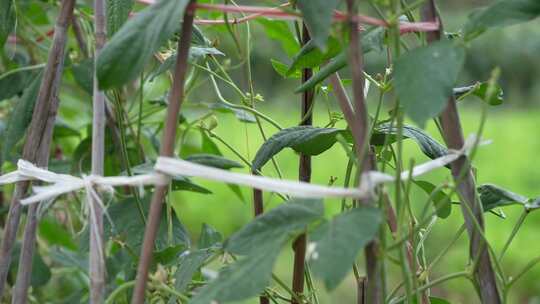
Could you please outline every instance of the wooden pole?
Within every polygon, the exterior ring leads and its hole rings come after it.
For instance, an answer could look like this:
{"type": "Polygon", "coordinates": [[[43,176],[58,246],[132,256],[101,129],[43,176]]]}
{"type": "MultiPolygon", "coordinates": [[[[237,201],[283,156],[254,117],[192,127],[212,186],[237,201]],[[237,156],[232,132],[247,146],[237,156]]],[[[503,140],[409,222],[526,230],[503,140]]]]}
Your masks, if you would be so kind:
{"type": "MultiPolygon", "coordinates": [[[[47,167],[50,151],[50,147],[54,125],[59,104],[58,93],[63,71],[65,47],[67,39],[67,30],[73,14],[75,0],[63,0],[55,27],[53,42],[43,76],[32,118],[23,150],[23,158],[31,162],[35,162],[38,167],[47,167]]],[[[38,204],[33,204],[28,208],[27,221],[25,228],[16,284],[13,292],[12,303],[17,304],[27,303],[27,292],[30,281],[32,268],[32,259],[35,248],[36,229],[38,220],[37,215],[38,204]]],[[[25,195],[29,185],[29,182],[21,182],[16,184],[6,228],[2,242],[0,257],[0,297],[3,290],[7,273],[9,269],[11,252],[15,241],[21,210],[20,199],[25,195]]]]}
{"type": "MultiPolygon", "coordinates": [[[[179,114],[184,97],[184,86],[185,78],[188,67],[187,62],[192,33],[194,15],[194,11],[190,4],[186,9],[183,20],[181,34],[178,45],[176,64],[174,74],[172,91],[169,96],[169,104],[167,110],[167,116],[161,144],[160,156],[173,156],[174,152],[174,147],[179,114]]],[[[143,304],[145,299],[145,291],[149,268],[151,263],[155,239],[161,216],[162,204],[169,185],[159,185],[155,187],[152,199],[139,263],[135,287],[132,299],[132,304],[143,304]]],[[[196,2],[192,0],[191,4],[196,2]]]]}
{"type": "MultiPolygon", "coordinates": [[[[484,226],[483,209],[476,192],[476,187],[474,178],[472,174],[469,160],[465,155],[450,164],[453,177],[456,183],[461,200],[462,211],[470,241],[470,252],[471,260],[478,261],[477,266],[474,270],[474,276],[478,285],[482,303],[488,304],[496,304],[501,303],[500,294],[498,290],[495,274],[491,262],[486,240],[482,236],[484,226]]],[[[443,136],[448,148],[453,149],[461,149],[464,143],[464,139],[459,115],[454,97],[449,98],[447,106],[440,116],[439,120],[441,124],[443,136]]],[[[440,21],[434,0],[430,0],[424,7],[422,12],[422,16],[425,21],[440,21]]],[[[439,31],[427,33],[427,39],[429,43],[440,40],[443,31],[441,23],[439,31]]]]}

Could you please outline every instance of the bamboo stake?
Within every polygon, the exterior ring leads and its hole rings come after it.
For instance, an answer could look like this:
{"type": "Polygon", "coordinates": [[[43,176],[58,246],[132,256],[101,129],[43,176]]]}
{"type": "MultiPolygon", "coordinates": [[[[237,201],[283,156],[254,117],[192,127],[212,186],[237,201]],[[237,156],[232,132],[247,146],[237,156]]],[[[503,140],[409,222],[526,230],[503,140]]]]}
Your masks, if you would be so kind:
{"type": "MultiPolygon", "coordinates": [[[[253,191],[253,197],[254,213],[254,217],[256,217],[264,213],[263,194],[262,190],[254,188],[253,191]]],[[[259,298],[259,303],[262,304],[270,304],[270,301],[268,297],[262,294],[259,298]]],[[[251,173],[254,175],[260,175],[255,171],[251,173]]]]}
{"type": "MultiPolygon", "coordinates": [[[[476,192],[475,181],[471,171],[470,163],[466,156],[462,156],[451,164],[451,169],[454,180],[456,181],[461,200],[462,212],[469,235],[470,243],[470,252],[471,260],[478,261],[477,266],[474,270],[474,276],[478,285],[482,303],[491,304],[501,303],[500,294],[498,290],[497,283],[486,241],[482,236],[483,231],[478,231],[474,221],[476,221],[480,229],[484,229],[483,209],[476,192]]],[[[443,137],[449,149],[455,149],[463,146],[464,142],[462,128],[454,96],[449,98],[447,107],[442,113],[439,118],[442,128],[443,137]]],[[[440,19],[438,15],[434,0],[430,0],[424,7],[422,14],[423,19],[427,21],[436,21],[440,19]]],[[[439,31],[426,34],[429,43],[440,40],[443,32],[441,23],[439,31]]]]}
{"type": "MultiPolygon", "coordinates": [[[[106,27],[105,8],[103,0],[94,0],[95,37],[96,41],[95,47],[94,62],[95,67],[93,77],[94,81],[93,94],[93,119],[92,142],[92,175],[97,175],[102,176],[104,173],[104,156],[105,134],[105,97],[104,92],[99,90],[96,71],[97,59],[106,41],[106,27]]],[[[89,264],[90,286],[90,303],[103,303],[105,295],[105,254],[103,251],[103,211],[100,203],[93,201],[93,208],[89,208],[89,212],[94,212],[92,221],[92,214],[87,215],[90,225],[90,247],[89,264]]]]}
{"type": "MultiPolygon", "coordinates": [[[[369,129],[367,109],[364,96],[364,87],[363,64],[359,33],[359,23],[358,19],[353,17],[357,12],[357,3],[353,0],[347,0],[349,32],[349,59],[351,70],[353,86],[353,100],[356,119],[354,124],[349,127],[358,129],[353,133],[355,136],[355,142],[356,152],[361,171],[360,174],[371,169],[371,165],[368,155],[368,135],[369,129]]],[[[382,282],[379,264],[379,244],[376,239],[368,244],[365,249],[367,280],[367,285],[365,291],[367,302],[373,304],[383,303],[383,286],[384,282],[382,282]]],[[[358,294],[358,302],[364,301],[364,295],[358,294]]],[[[364,201],[364,205],[370,202],[364,201]]]]}
{"type": "MultiPolygon", "coordinates": [[[[190,9],[191,5],[197,0],[192,0],[190,5],[186,8],[182,25],[181,35],[178,44],[177,58],[175,67],[172,91],[169,96],[169,102],[165,127],[162,137],[160,156],[173,156],[174,152],[174,146],[179,114],[184,97],[184,86],[185,78],[188,67],[187,62],[192,33],[194,14],[194,10],[190,9]]],[[[160,220],[163,201],[169,185],[161,185],[155,187],[151,203],[150,208],[137,274],[136,283],[132,299],[132,304],[143,304],[145,299],[145,290],[149,268],[151,263],[153,250],[158,226],[160,220]]]]}
{"type": "MultiPolygon", "coordinates": [[[[52,48],[49,52],[47,64],[42,80],[31,122],[23,150],[23,158],[36,164],[41,167],[47,167],[54,124],[59,103],[58,93],[63,71],[65,46],[67,39],[67,31],[73,12],[75,0],[64,0],[61,5],[60,13],[56,22],[52,48]]],[[[38,203],[28,208],[27,223],[25,229],[19,264],[17,279],[11,303],[21,304],[27,302],[27,292],[31,277],[32,263],[32,258],[35,248],[36,229],[38,220],[37,215],[38,203]]],[[[27,182],[17,183],[13,197],[1,249],[0,260],[0,297],[3,290],[10,263],[10,257],[20,219],[21,207],[19,200],[25,195],[29,185],[27,182]]]]}
{"type": "MultiPolygon", "coordinates": [[[[306,246],[306,234],[304,233],[297,237],[297,239],[293,242],[294,258],[293,270],[292,289],[297,296],[291,298],[291,304],[299,304],[296,298],[301,298],[304,291],[304,281],[306,246]]],[[[313,105],[314,93],[314,89],[303,91],[301,98],[301,120],[300,125],[308,126],[312,124],[313,117],[312,116],[311,109],[313,105]]],[[[310,182],[311,178],[311,157],[304,154],[299,154],[299,180],[305,182],[310,182]]],[[[303,45],[307,43],[311,38],[305,23],[302,28],[301,43],[303,45]]],[[[312,69],[307,68],[302,70],[302,84],[312,77],[312,69]]]]}

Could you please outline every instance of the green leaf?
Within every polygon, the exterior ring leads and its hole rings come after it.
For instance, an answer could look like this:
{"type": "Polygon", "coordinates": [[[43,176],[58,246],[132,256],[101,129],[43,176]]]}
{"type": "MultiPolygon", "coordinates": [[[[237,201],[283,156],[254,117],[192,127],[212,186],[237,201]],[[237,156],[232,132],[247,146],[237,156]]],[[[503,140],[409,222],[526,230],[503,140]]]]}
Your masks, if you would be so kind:
{"type": "Polygon", "coordinates": [[[516,204],[526,205],[529,201],[528,198],[492,184],[483,184],[477,188],[484,211],[485,212],[489,211],[497,207],[501,207],[516,204]]]}
{"type": "Polygon", "coordinates": [[[32,118],[34,106],[36,101],[41,83],[41,73],[37,76],[36,76],[28,88],[24,92],[22,97],[17,101],[13,110],[10,114],[6,129],[4,132],[4,137],[2,143],[2,159],[3,161],[7,160],[17,143],[24,137],[26,130],[30,123],[32,118]]]}
{"type": "Polygon", "coordinates": [[[299,44],[295,37],[291,32],[288,25],[286,21],[272,20],[261,18],[255,20],[261,24],[264,28],[266,36],[270,39],[280,42],[282,48],[289,57],[293,56],[297,53],[300,48],[299,44]]]}
{"type": "Polygon", "coordinates": [[[502,104],[504,101],[504,94],[503,90],[499,85],[495,85],[490,93],[490,84],[485,82],[483,83],[478,83],[472,86],[459,88],[454,88],[453,92],[455,96],[456,96],[461,100],[470,95],[476,96],[482,100],[490,105],[494,106],[502,104]]]}
{"type": "Polygon", "coordinates": [[[121,86],[137,77],[155,52],[171,37],[178,28],[183,17],[184,12],[189,0],[162,0],[140,12],[126,22],[105,46],[99,56],[97,62],[97,72],[99,87],[103,90],[121,86]]]}
{"type": "Polygon", "coordinates": [[[297,0],[298,7],[302,13],[304,21],[316,46],[322,50],[326,50],[326,44],[331,28],[333,15],[339,1],[335,0],[297,0]]]}
{"type": "MultiPolygon", "coordinates": [[[[52,275],[49,266],[45,262],[43,258],[39,252],[36,245],[35,252],[32,257],[32,261],[31,286],[34,288],[40,287],[46,284],[50,280],[52,275]]],[[[11,254],[12,260],[10,270],[11,275],[15,278],[18,271],[19,262],[21,247],[20,243],[16,243],[11,254]]]]}
{"type": "Polygon", "coordinates": [[[489,28],[492,27],[508,26],[532,20],[540,16],[540,2],[536,0],[499,0],[487,7],[477,10],[470,15],[469,19],[464,28],[464,35],[467,41],[481,34],[489,28]]]}
{"type": "Polygon", "coordinates": [[[247,255],[257,252],[267,244],[274,243],[280,246],[289,235],[300,230],[316,220],[321,219],[324,213],[324,206],[322,200],[316,199],[292,199],[259,216],[230,237],[225,244],[225,248],[234,254],[247,255]]]}
{"type": "Polygon", "coordinates": [[[106,21],[107,29],[107,34],[110,38],[116,33],[127,20],[131,11],[133,7],[133,0],[106,0],[106,7],[107,23],[106,21]]]}
{"type": "MultiPolygon", "coordinates": [[[[188,61],[193,63],[197,61],[198,59],[206,57],[208,55],[221,56],[225,56],[222,52],[217,49],[213,47],[209,47],[191,46],[189,52],[188,57],[188,61]]],[[[152,81],[158,76],[174,68],[176,64],[177,53],[173,52],[151,75],[149,78],[152,81]]]]}
{"type": "Polygon", "coordinates": [[[155,265],[172,266],[173,262],[174,264],[184,251],[186,251],[186,246],[183,244],[171,246],[161,250],[153,252],[153,259],[152,263],[155,265]]]}
{"type": "Polygon", "coordinates": [[[530,211],[535,210],[540,208],[540,198],[530,200],[526,205],[525,203],[525,208],[530,211]]]}
{"type": "MultiPolygon", "coordinates": [[[[104,222],[105,239],[112,237],[121,239],[132,248],[135,252],[139,252],[140,247],[144,236],[145,225],[141,218],[135,199],[127,199],[114,204],[107,208],[108,217],[113,220],[113,227],[107,219],[104,222]]],[[[190,242],[188,234],[185,228],[180,222],[174,212],[172,215],[172,239],[169,240],[167,213],[163,212],[157,234],[157,238],[155,242],[155,248],[159,251],[166,249],[170,246],[183,245],[189,248],[190,242]]],[[[146,217],[147,215],[150,202],[148,197],[142,198],[143,210],[146,217]]]]}
{"type": "MultiPolygon", "coordinates": [[[[188,191],[200,193],[204,194],[208,194],[212,193],[210,190],[191,181],[188,177],[182,176],[172,176],[171,189],[173,191],[188,191]]],[[[149,163],[145,163],[138,165],[131,168],[132,174],[147,174],[153,171],[153,164],[149,163]]]]}
{"type": "Polygon", "coordinates": [[[449,196],[441,190],[434,192],[436,190],[436,186],[429,182],[425,181],[414,181],[415,184],[423,190],[424,190],[427,195],[432,197],[436,211],[438,217],[443,219],[448,217],[451,213],[452,202],[449,196]]]}
{"type": "Polygon", "coordinates": [[[244,168],[241,164],[235,161],[226,158],[222,156],[210,154],[193,154],[185,158],[185,160],[203,165],[209,166],[221,169],[226,169],[224,170],[235,168],[244,168]]]}
{"type": "MultiPolygon", "coordinates": [[[[36,70],[22,70],[8,75],[0,79],[0,101],[8,99],[16,95],[23,93],[26,88],[31,84],[37,74],[36,70]]],[[[38,70],[41,71],[41,69],[38,70]]]]}
{"type": "Polygon", "coordinates": [[[336,216],[330,221],[325,222],[309,234],[307,258],[312,268],[314,274],[322,279],[327,289],[331,290],[335,289],[351,269],[360,250],[370,241],[375,237],[379,229],[382,218],[380,210],[372,207],[359,207],[350,210],[336,216]]]}
{"type": "Polygon", "coordinates": [[[185,292],[188,286],[192,281],[193,276],[194,276],[209,258],[215,255],[215,249],[209,248],[204,249],[192,250],[184,252],[179,258],[176,272],[174,276],[175,278],[175,288],[181,292],[185,292]]]}
{"type": "Polygon", "coordinates": [[[257,120],[253,114],[245,110],[233,107],[227,104],[220,101],[217,102],[212,104],[209,104],[209,107],[217,112],[224,113],[230,113],[234,114],[236,118],[240,121],[250,123],[256,123],[257,120]]]}
{"type": "MultiPolygon", "coordinates": [[[[299,93],[313,88],[332,74],[347,66],[348,62],[348,49],[345,49],[331,60],[316,73],[307,81],[297,88],[295,89],[295,93],[299,93]]],[[[372,28],[361,38],[362,50],[363,53],[367,53],[373,50],[379,51],[382,50],[384,31],[384,29],[378,28],[372,28]]]]}
{"type": "Polygon", "coordinates": [[[423,127],[428,119],[432,118],[440,114],[447,104],[448,98],[452,96],[453,92],[453,88],[464,62],[465,52],[463,48],[455,45],[452,41],[445,40],[436,42],[424,47],[420,47],[402,55],[395,64],[394,86],[400,99],[400,103],[403,107],[405,112],[414,122],[423,127]]]}
{"type": "Polygon", "coordinates": [[[298,53],[293,57],[292,62],[289,67],[287,71],[287,76],[291,75],[296,71],[305,68],[311,68],[319,66],[324,64],[328,60],[338,55],[341,50],[341,46],[335,38],[331,37],[330,38],[329,46],[326,52],[322,52],[319,48],[317,48],[313,39],[306,43],[298,53]]]}
{"type": "Polygon", "coordinates": [[[94,62],[94,58],[85,59],[78,63],[73,65],[71,69],[76,83],[87,93],[92,96],[93,92],[93,82],[94,62]]]}
{"type": "Polygon", "coordinates": [[[13,0],[0,0],[0,49],[3,49],[5,43],[9,35],[13,31],[15,24],[15,9],[13,0]]]}
{"type": "Polygon", "coordinates": [[[77,250],[77,246],[71,234],[62,226],[57,222],[47,218],[44,218],[39,223],[39,230],[38,230],[40,238],[46,240],[49,245],[58,245],[71,250],[77,250]]]}
{"type": "Polygon", "coordinates": [[[296,70],[289,74],[287,69],[289,69],[287,65],[277,60],[273,59],[271,59],[271,63],[273,68],[278,74],[284,78],[288,78],[299,79],[301,76],[301,72],[297,70],[296,70]]]}
{"type": "Polygon", "coordinates": [[[280,131],[269,138],[259,149],[256,154],[252,164],[252,170],[258,170],[275,155],[283,149],[287,147],[291,148],[298,152],[312,156],[320,154],[330,148],[336,141],[336,135],[344,132],[342,130],[331,128],[323,128],[308,126],[297,126],[295,127],[287,128],[280,131]]]}
{"type": "Polygon", "coordinates": [[[198,248],[209,248],[223,241],[223,236],[211,226],[205,223],[203,223],[201,231],[201,234],[198,241],[198,248]]]}
{"type": "Polygon", "coordinates": [[[213,192],[212,191],[193,182],[188,178],[183,176],[177,176],[175,177],[174,177],[171,183],[171,191],[187,191],[199,193],[204,194],[210,194],[213,192]]]}
{"type": "Polygon", "coordinates": [[[201,304],[224,303],[242,300],[259,295],[269,283],[271,278],[273,266],[280,251],[280,247],[274,247],[274,243],[271,242],[258,247],[257,256],[251,256],[243,258],[236,262],[221,269],[217,277],[207,285],[199,290],[199,292],[194,296],[190,302],[192,304],[201,304]]]}
{"type": "MultiPolygon", "coordinates": [[[[447,148],[431,137],[429,134],[422,130],[413,126],[405,125],[403,128],[403,137],[412,139],[416,142],[424,154],[431,159],[434,159],[448,154],[447,148]]],[[[382,124],[376,128],[372,136],[371,143],[380,146],[384,144],[386,135],[393,135],[387,142],[392,143],[396,140],[395,136],[398,130],[396,127],[389,124],[382,124]]]]}

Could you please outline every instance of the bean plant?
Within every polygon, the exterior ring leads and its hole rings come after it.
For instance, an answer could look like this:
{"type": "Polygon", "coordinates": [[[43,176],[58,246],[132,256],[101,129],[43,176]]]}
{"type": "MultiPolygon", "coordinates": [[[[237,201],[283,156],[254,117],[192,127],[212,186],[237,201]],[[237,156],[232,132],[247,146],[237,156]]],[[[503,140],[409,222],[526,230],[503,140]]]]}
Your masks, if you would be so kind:
{"type": "Polygon", "coordinates": [[[0,296],[2,303],[178,303],[211,304],[237,302],[323,304],[326,294],[345,284],[358,303],[451,303],[443,286],[452,280],[465,280],[476,293],[467,295],[468,303],[511,303],[513,286],[540,261],[540,257],[532,257],[517,269],[507,269],[501,259],[513,252],[512,242],[529,214],[540,207],[540,199],[526,197],[494,184],[477,184],[474,160],[478,149],[489,149],[482,136],[489,108],[505,102],[498,80],[502,73],[496,67],[488,78],[465,84],[460,79],[468,48],[486,31],[533,20],[540,15],[538,0],[496,0],[472,11],[457,32],[448,32],[435,0],[292,0],[288,1],[132,0],[56,1],[0,0],[0,115],[2,184],[1,197],[0,296]],[[181,201],[198,197],[181,193],[191,192],[212,197],[212,185],[201,182],[225,175],[229,201],[244,201],[254,217],[229,236],[204,223],[200,231],[187,231],[181,201]],[[300,113],[292,126],[276,118],[274,103],[261,93],[255,69],[264,66],[294,90],[292,99],[278,102],[288,112],[300,113]],[[517,204],[524,208],[501,251],[494,249],[487,236],[486,216],[504,218],[503,207],[517,204]],[[217,126],[223,116],[236,117],[227,132],[241,133],[253,129],[263,142],[253,155],[228,140],[217,126]],[[479,106],[476,130],[472,137],[464,134],[459,112],[463,100],[476,99],[479,106]],[[467,236],[468,258],[459,270],[439,265],[462,236],[467,236]],[[462,226],[431,246],[433,230],[453,213],[460,213],[462,226]],[[172,157],[200,166],[185,174],[172,174],[155,163],[172,157]],[[292,149],[298,157],[298,175],[287,176],[278,155],[292,149]],[[346,162],[347,166],[312,167],[312,159],[326,152],[346,162]],[[79,177],[79,187],[39,200],[49,184],[64,188],[71,177],[79,177]],[[105,187],[99,177],[152,177],[152,182],[119,182],[105,187]],[[263,39],[271,40],[281,55],[261,59],[260,44],[263,39]],[[327,176],[343,176],[324,185],[312,182],[312,170],[328,170],[327,176]],[[404,143],[411,142],[431,162],[423,164],[404,150],[404,143]],[[46,170],[43,178],[34,177],[22,160],[46,170]],[[367,73],[366,62],[377,56],[385,65],[367,73]],[[445,176],[442,182],[420,175],[432,169],[445,176]],[[289,276],[278,275],[276,264],[286,267],[289,276]],[[247,188],[245,180],[261,182],[247,188]]]}

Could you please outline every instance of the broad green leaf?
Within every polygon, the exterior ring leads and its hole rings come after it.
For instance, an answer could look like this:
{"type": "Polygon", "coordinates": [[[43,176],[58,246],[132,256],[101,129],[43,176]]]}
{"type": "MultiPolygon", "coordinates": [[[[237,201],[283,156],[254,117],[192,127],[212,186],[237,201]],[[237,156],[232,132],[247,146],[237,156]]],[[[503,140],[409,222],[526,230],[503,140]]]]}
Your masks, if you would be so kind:
{"type": "Polygon", "coordinates": [[[308,155],[317,155],[329,149],[336,141],[336,135],[344,132],[342,130],[331,128],[323,128],[308,126],[298,126],[296,127],[286,128],[271,136],[258,150],[253,161],[252,166],[254,170],[258,170],[275,155],[283,149],[287,147],[291,148],[298,152],[308,155]]]}
{"type": "Polygon", "coordinates": [[[321,219],[324,213],[324,207],[321,199],[292,199],[267,212],[257,217],[239,231],[232,235],[225,244],[225,248],[234,254],[247,255],[257,252],[266,244],[275,243],[278,248],[289,235],[300,230],[316,220],[321,219]]]}
{"type": "Polygon", "coordinates": [[[171,190],[174,191],[186,191],[195,192],[203,194],[210,194],[213,192],[212,191],[193,182],[188,178],[183,176],[176,176],[178,177],[174,177],[171,183],[171,190]]]}
{"type": "MultiPolygon", "coordinates": [[[[403,128],[403,137],[412,139],[417,143],[423,153],[430,158],[433,159],[449,154],[447,148],[441,144],[424,131],[413,126],[405,125],[403,128]]],[[[389,124],[382,124],[376,128],[372,136],[371,143],[375,145],[383,145],[385,141],[385,136],[389,135],[393,136],[387,142],[392,143],[396,140],[395,136],[399,130],[396,127],[389,124]]]]}
{"type": "Polygon", "coordinates": [[[107,23],[106,21],[107,29],[107,36],[111,37],[116,33],[127,20],[132,9],[133,5],[133,0],[106,0],[106,7],[107,23]]]}
{"type": "Polygon", "coordinates": [[[2,143],[2,159],[3,161],[7,160],[17,143],[24,137],[26,130],[30,123],[32,118],[34,106],[36,101],[41,83],[41,72],[32,82],[24,92],[21,98],[17,100],[14,109],[10,114],[6,129],[4,132],[4,137],[2,143]]]}
{"type": "Polygon", "coordinates": [[[0,0],[0,49],[3,49],[5,43],[9,35],[13,31],[15,24],[15,8],[13,0],[0,0]]]}
{"type": "Polygon", "coordinates": [[[299,79],[301,76],[301,72],[297,70],[296,70],[289,74],[288,71],[288,66],[285,64],[277,60],[273,59],[271,59],[271,63],[273,68],[278,74],[284,78],[288,78],[299,79]]]}
{"type": "MultiPolygon", "coordinates": [[[[40,287],[46,284],[50,280],[52,275],[49,266],[45,262],[38,250],[37,245],[36,246],[35,252],[32,258],[32,263],[31,286],[34,288],[40,287]]],[[[12,260],[10,268],[11,277],[15,278],[18,271],[19,261],[21,246],[18,242],[14,247],[12,253],[12,260]]]]}
{"type": "Polygon", "coordinates": [[[273,266],[280,251],[280,246],[276,248],[275,243],[272,242],[263,244],[257,248],[257,255],[241,258],[236,262],[221,269],[217,277],[207,285],[199,290],[197,294],[191,299],[190,304],[203,304],[224,303],[242,300],[256,296],[262,292],[269,283],[271,278],[273,266]]]}
{"type": "Polygon", "coordinates": [[[245,110],[233,107],[220,101],[217,102],[212,104],[209,104],[209,107],[218,112],[226,113],[230,113],[234,114],[236,118],[240,121],[250,123],[256,123],[257,120],[253,114],[245,110]]]}
{"type": "MultiPolygon", "coordinates": [[[[223,156],[221,152],[217,146],[207,134],[203,131],[201,131],[202,151],[208,153],[214,154],[219,156],[223,156]]],[[[236,196],[243,202],[245,202],[245,199],[241,190],[239,186],[235,184],[227,184],[227,185],[236,196]]]]}
{"type": "Polygon", "coordinates": [[[475,96],[479,98],[490,105],[494,106],[502,104],[504,101],[504,94],[503,89],[498,85],[494,85],[496,86],[490,89],[493,91],[489,92],[489,83],[483,82],[485,83],[478,83],[474,85],[466,87],[456,88],[455,87],[453,91],[455,96],[460,100],[464,99],[466,97],[471,95],[475,96]]]}
{"type": "Polygon", "coordinates": [[[316,46],[322,50],[325,50],[328,37],[330,33],[334,11],[340,1],[334,0],[297,0],[298,7],[302,13],[304,21],[316,46]]]}
{"type": "Polygon", "coordinates": [[[187,287],[192,281],[193,276],[197,273],[207,260],[215,254],[215,249],[209,248],[203,248],[205,249],[190,250],[183,253],[179,258],[176,272],[174,276],[175,278],[175,287],[178,291],[182,292],[186,291],[187,287]]]}
{"type": "Polygon", "coordinates": [[[463,48],[455,45],[452,41],[445,40],[436,42],[424,47],[420,47],[402,55],[395,63],[394,82],[394,86],[406,114],[416,123],[422,128],[428,119],[432,118],[440,114],[447,104],[448,98],[452,96],[453,92],[453,88],[464,62],[465,52],[463,48]]]}
{"type": "Polygon", "coordinates": [[[484,212],[486,212],[495,208],[505,206],[516,204],[526,205],[528,203],[529,199],[523,196],[507,190],[495,185],[491,184],[484,184],[476,188],[479,193],[481,202],[483,206],[484,212]]]}
{"type": "Polygon", "coordinates": [[[450,197],[440,189],[434,193],[435,189],[436,191],[436,186],[429,182],[425,181],[419,181],[414,181],[414,183],[423,190],[425,191],[428,196],[431,196],[434,203],[434,206],[436,209],[437,216],[441,218],[446,218],[450,215],[451,211],[452,203],[450,197]]]}
{"type": "Polygon", "coordinates": [[[322,279],[327,289],[331,290],[335,289],[351,269],[353,264],[361,249],[377,235],[382,218],[380,210],[372,207],[361,207],[352,209],[334,217],[333,219],[322,224],[309,234],[309,241],[307,247],[307,257],[314,275],[322,279]]]}
{"type": "MultiPolygon", "coordinates": [[[[135,199],[127,199],[116,203],[107,208],[108,217],[113,221],[112,225],[106,218],[104,221],[105,240],[111,237],[120,238],[134,250],[138,253],[140,248],[144,234],[145,225],[141,218],[135,199]]],[[[170,246],[183,245],[189,248],[190,240],[187,232],[174,213],[171,215],[172,219],[172,239],[169,239],[167,214],[163,212],[157,234],[157,238],[155,242],[155,248],[159,251],[163,250],[170,246]]],[[[143,211],[146,217],[150,203],[148,197],[142,198],[143,211]]]]}
{"type": "Polygon", "coordinates": [[[311,68],[319,66],[324,64],[324,62],[338,55],[341,50],[341,47],[338,41],[334,38],[330,37],[329,47],[327,48],[326,52],[322,52],[319,48],[317,48],[313,39],[306,43],[298,53],[293,57],[292,62],[289,67],[287,71],[287,77],[293,73],[298,70],[305,68],[311,68]]]}
{"type": "Polygon", "coordinates": [[[94,62],[94,58],[88,58],[78,63],[73,65],[71,69],[76,83],[87,93],[92,96],[93,92],[93,80],[94,62]]]}
{"type": "Polygon", "coordinates": [[[280,42],[282,48],[289,57],[293,56],[297,53],[300,48],[299,44],[295,37],[292,33],[288,26],[287,22],[278,20],[272,20],[261,18],[257,18],[257,22],[261,24],[264,28],[266,36],[270,39],[280,42]]]}
{"type": "Polygon", "coordinates": [[[209,248],[223,241],[223,236],[211,226],[205,223],[203,223],[201,231],[201,234],[198,241],[198,247],[201,248],[209,248]]]}
{"type": "Polygon", "coordinates": [[[40,238],[41,238],[47,241],[49,245],[58,245],[71,250],[77,250],[77,245],[74,240],[71,234],[63,227],[59,223],[48,218],[40,220],[38,230],[40,238]]]}
{"type": "Polygon", "coordinates": [[[492,27],[508,26],[532,20],[540,16],[540,2],[536,0],[499,0],[489,6],[478,10],[471,14],[467,23],[464,28],[464,32],[466,39],[471,39],[481,34],[489,28],[492,27]]]}
{"type": "Polygon", "coordinates": [[[81,250],[75,251],[68,250],[64,248],[58,247],[53,247],[48,253],[52,261],[64,267],[75,268],[84,273],[87,273],[88,269],[88,253],[81,250]]]}
{"type": "Polygon", "coordinates": [[[188,0],[161,0],[138,13],[132,18],[127,21],[105,46],[99,56],[97,62],[97,74],[100,89],[108,89],[121,86],[137,77],[155,52],[179,29],[188,0]]]}
{"type": "Polygon", "coordinates": [[[67,137],[78,137],[82,134],[76,129],[70,126],[66,123],[63,121],[59,119],[58,118],[55,122],[54,128],[53,135],[55,139],[67,137]]]}
{"type": "Polygon", "coordinates": [[[239,163],[235,161],[226,158],[222,156],[210,154],[194,154],[185,158],[185,160],[203,165],[209,166],[221,169],[243,168],[243,166],[239,163]]]}
{"type": "Polygon", "coordinates": [[[5,76],[0,76],[0,94],[0,101],[8,99],[24,92],[24,91],[32,82],[37,74],[37,71],[33,70],[24,70],[22,71],[15,72],[5,76]]]}
{"type": "MultiPolygon", "coordinates": [[[[299,93],[311,89],[324,80],[332,74],[347,66],[348,62],[348,47],[332,59],[325,65],[307,81],[295,89],[295,93],[299,93]]],[[[378,51],[382,50],[384,31],[382,28],[373,28],[366,33],[361,39],[362,52],[367,53],[373,50],[378,51]]]]}
{"type": "Polygon", "coordinates": [[[178,259],[182,253],[186,251],[186,246],[183,244],[178,245],[170,246],[164,249],[157,251],[153,251],[153,258],[152,263],[156,266],[159,264],[165,266],[172,266],[178,259]]]}

